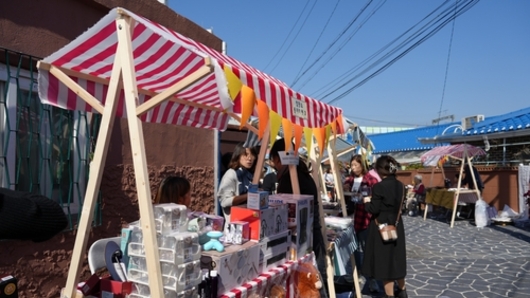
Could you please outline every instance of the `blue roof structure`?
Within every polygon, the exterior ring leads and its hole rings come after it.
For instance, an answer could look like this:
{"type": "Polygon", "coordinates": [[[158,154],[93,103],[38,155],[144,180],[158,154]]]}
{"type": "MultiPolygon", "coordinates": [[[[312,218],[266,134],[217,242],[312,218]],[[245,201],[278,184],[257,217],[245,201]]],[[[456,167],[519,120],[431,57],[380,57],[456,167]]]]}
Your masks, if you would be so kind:
{"type": "Polygon", "coordinates": [[[444,131],[452,126],[456,126],[460,124],[459,122],[454,122],[452,123],[435,125],[406,130],[396,132],[367,135],[375,146],[374,154],[388,153],[393,152],[416,151],[421,150],[428,150],[440,145],[446,145],[449,143],[431,144],[422,144],[417,138],[430,138],[443,133],[444,131]]]}
{"type": "Polygon", "coordinates": [[[471,135],[486,134],[519,130],[526,129],[530,129],[530,107],[519,110],[501,115],[490,117],[486,117],[485,120],[474,124],[472,128],[462,132],[462,135],[471,135]]]}

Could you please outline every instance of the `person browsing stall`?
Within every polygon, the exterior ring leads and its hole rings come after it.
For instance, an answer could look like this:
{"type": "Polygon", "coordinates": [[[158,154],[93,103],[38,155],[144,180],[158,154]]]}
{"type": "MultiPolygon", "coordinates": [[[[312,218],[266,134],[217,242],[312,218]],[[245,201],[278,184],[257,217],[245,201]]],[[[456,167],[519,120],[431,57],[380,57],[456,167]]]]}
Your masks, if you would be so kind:
{"type": "MultiPolygon", "coordinates": [[[[361,190],[364,188],[368,188],[368,192],[371,192],[372,187],[381,180],[368,173],[368,169],[362,155],[356,153],[350,160],[351,175],[346,179],[344,188],[352,193],[352,198],[346,202],[350,210],[348,213],[354,213],[354,228],[357,238],[359,244],[357,249],[354,253],[356,263],[359,269],[362,266],[368,227],[371,219],[371,214],[365,210],[365,206],[362,204],[361,197],[361,190]]],[[[377,281],[367,277],[369,288],[371,292],[379,292],[379,287],[377,281]]]]}
{"type": "Polygon", "coordinates": [[[404,226],[399,215],[405,190],[403,184],[396,179],[397,163],[393,157],[387,155],[383,155],[377,159],[375,166],[376,170],[382,179],[382,181],[374,185],[372,191],[372,195],[363,198],[365,209],[372,214],[367,235],[362,271],[365,276],[370,276],[376,279],[383,280],[386,297],[408,298],[405,286],[405,278],[407,273],[406,254],[406,247],[404,226]],[[397,231],[398,239],[392,242],[384,242],[379,231],[379,225],[385,224],[394,225],[398,219],[397,231]],[[397,293],[394,293],[394,282],[397,281],[398,289],[397,293]]]}
{"type": "MultiPolygon", "coordinates": [[[[314,197],[313,202],[314,206],[313,229],[313,250],[315,254],[317,265],[323,281],[327,280],[326,276],[325,255],[326,251],[324,245],[324,239],[322,233],[322,227],[320,221],[318,194],[317,187],[311,175],[307,166],[304,161],[300,159],[298,166],[296,168],[300,190],[300,194],[311,195],[314,197]]],[[[278,182],[277,193],[293,194],[293,188],[288,166],[282,164],[279,154],[279,152],[285,151],[285,139],[282,138],[275,141],[275,142],[270,150],[270,157],[277,172],[277,180],[278,182]]],[[[324,281],[321,293],[322,297],[327,294],[325,287],[327,286],[324,281]]]]}
{"type": "Polygon", "coordinates": [[[225,227],[230,221],[230,215],[231,207],[246,204],[249,185],[252,183],[253,177],[253,170],[255,166],[257,153],[255,148],[244,148],[242,142],[236,146],[229,164],[228,169],[223,176],[219,185],[217,197],[222,208],[225,219],[225,227]]]}

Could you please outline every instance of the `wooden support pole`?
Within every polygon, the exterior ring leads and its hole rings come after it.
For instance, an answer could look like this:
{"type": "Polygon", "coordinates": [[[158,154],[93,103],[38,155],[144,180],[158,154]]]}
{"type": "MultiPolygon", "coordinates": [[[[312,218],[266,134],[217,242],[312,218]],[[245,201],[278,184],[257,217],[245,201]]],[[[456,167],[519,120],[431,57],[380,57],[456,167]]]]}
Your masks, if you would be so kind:
{"type": "Polygon", "coordinates": [[[266,154],[268,147],[268,143],[270,132],[270,126],[267,126],[267,127],[264,133],[261,143],[259,155],[258,155],[252,183],[255,184],[259,184],[260,176],[264,163],[266,154]]]}
{"type": "Polygon", "coordinates": [[[317,186],[317,197],[319,209],[319,213],[320,217],[319,220],[322,228],[321,232],[323,236],[324,245],[325,249],[327,281],[329,294],[329,297],[336,297],[334,282],[334,278],[333,265],[328,248],[330,247],[326,235],[326,226],[324,218],[324,213],[322,203],[321,192],[319,180],[321,175],[320,171],[321,157],[319,154],[317,156],[316,148],[308,148],[309,157],[312,164],[312,177],[315,182],[317,186]]]}
{"type": "MultiPolygon", "coordinates": [[[[109,87],[106,96],[106,103],[103,110],[101,122],[93,158],[90,164],[90,169],[86,192],[79,222],[66,284],[62,297],[69,298],[77,297],[77,279],[81,270],[82,262],[86,252],[86,248],[94,214],[95,207],[103,173],[104,165],[106,159],[114,124],[117,107],[121,78],[121,67],[119,58],[116,56],[113,66],[109,87]]],[[[58,79],[64,83],[59,77],[58,79]]]]}
{"type": "Polygon", "coordinates": [[[125,103],[129,130],[135,177],[141,220],[141,225],[146,258],[150,292],[152,297],[164,297],[164,293],[156,234],[154,217],[147,165],[144,140],[141,120],[137,115],[138,94],[132,50],[131,30],[134,26],[134,19],[124,15],[119,15],[117,20],[118,32],[118,50],[117,55],[120,57],[122,66],[123,85],[125,96],[125,103]]]}
{"type": "Polygon", "coordinates": [[[459,173],[459,177],[457,185],[457,190],[454,198],[453,199],[453,209],[451,218],[451,222],[450,227],[452,228],[454,225],[454,221],[456,216],[456,212],[458,201],[460,191],[461,187],[461,181],[464,165],[466,161],[466,157],[465,156],[463,160],[461,160],[461,165],[459,173]]]}
{"type": "Polygon", "coordinates": [[[37,67],[40,69],[48,70],[50,74],[51,74],[61,81],[61,82],[80,97],[95,110],[102,115],[104,109],[102,104],[87,91],[80,86],[65,73],[61,69],[50,64],[44,63],[39,60],[37,67]]]}
{"type": "Polygon", "coordinates": [[[344,196],[344,192],[342,182],[342,178],[335,150],[335,146],[332,146],[336,143],[329,141],[328,144],[328,154],[332,170],[334,177],[336,191],[337,201],[340,202],[341,206],[343,217],[347,217],[347,210],[344,196]]]}

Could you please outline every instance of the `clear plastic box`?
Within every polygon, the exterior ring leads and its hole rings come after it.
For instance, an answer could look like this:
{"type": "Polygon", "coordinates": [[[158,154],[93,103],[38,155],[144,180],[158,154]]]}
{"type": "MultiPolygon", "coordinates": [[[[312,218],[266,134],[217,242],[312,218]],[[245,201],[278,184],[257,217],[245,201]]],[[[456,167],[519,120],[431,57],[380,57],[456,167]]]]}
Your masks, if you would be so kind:
{"type": "MultiPolygon", "coordinates": [[[[199,236],[197,233],[187,232],[181,233],[174,233],[167,235],[158,235],[157,238],[159,249],[160,261],[176,264],[181,264],[194,261],[199,260],[201,255],[201,246],[199,243],[199,236]]],[[[131,235],[131,241],[128,245],[128,256],[138,256],[145,257],[145,250],[142,241],[141,233],[139,234],[135,230],[131,235]]]]}
{"type": "Polygon", "coordinates": [[[174,232],[183,232],[187,231],[187,224],[188,220],[187,213],[187,209],[185,205],[181,205],[172,203],[168,203],[166,204],[158,204],[153,206],[154,215],[156,228],[156,231],[164,235],[174,232]]]}
{"type": "MultiPolygon", "coordinates": [[[[161,262],[162,281],[164,288],[178,292],[190,289],[198,285],[202,279],[202,275],[200,265],[200,260],[179,265],[161,262]]],[[[135,283],[147,285],[148,283],[148,277],[146,259],[142,257],[132,257],[129,261],[128,278],[131,281],[135,283]]],[[[143,290],[140,294],[145,292],[143,290]]]]}

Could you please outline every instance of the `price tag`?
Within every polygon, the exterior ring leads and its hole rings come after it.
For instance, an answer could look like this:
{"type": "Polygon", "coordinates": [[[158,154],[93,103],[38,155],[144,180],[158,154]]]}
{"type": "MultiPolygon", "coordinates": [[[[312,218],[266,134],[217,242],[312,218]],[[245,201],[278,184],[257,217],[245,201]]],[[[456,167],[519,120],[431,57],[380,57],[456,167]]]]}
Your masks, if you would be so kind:
{"type": "Polygon", "coordinates": [[[279,155],[282,165],[295,165],[297,166],[299,162],[299,160],[298,156],[296,156],[292,150],[288,151],[281,151],[280,150],[279,155]]]}
{"type": "Polygon", "coordinates": [[[307,111],[307,103],[294,97],[292,97],[292,111],[293,115],[298,117],[300,118],[307,119],[308,112],[307,111]]]}

